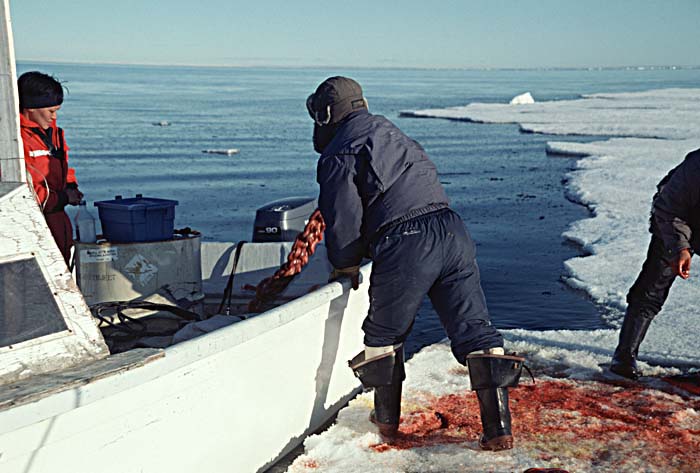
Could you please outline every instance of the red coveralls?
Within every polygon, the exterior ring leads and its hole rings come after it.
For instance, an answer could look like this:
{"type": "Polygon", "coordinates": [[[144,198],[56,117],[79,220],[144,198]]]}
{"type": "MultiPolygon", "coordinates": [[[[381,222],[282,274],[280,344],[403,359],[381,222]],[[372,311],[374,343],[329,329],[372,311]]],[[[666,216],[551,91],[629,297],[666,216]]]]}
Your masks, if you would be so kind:
{"type": "Polygon", "coordinates": [[[74,170],[68,166],[68,147],[65,142],[63,130],[58,128],[55,119],[48,130],[42,130],[40,126],[20,114],[21,137],[23,141],[25,162],[27,170],[32,179],[34,191],[38,202],[42,209],[49,228],[67,264],[70,257],[70,249],[73,243],[71,222],[64,210],[68,200],[65,190],[70,187],[78,188],[74,170]]]}

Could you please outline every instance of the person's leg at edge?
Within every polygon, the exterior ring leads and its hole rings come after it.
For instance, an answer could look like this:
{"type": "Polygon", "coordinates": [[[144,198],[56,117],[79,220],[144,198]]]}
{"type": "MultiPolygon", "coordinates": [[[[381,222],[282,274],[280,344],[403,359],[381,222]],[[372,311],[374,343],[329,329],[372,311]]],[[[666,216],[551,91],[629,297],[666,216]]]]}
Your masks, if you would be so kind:
{"type": "Polygon", "coordinates": [[[653,319],[661,310],[676,277],[667,258],[662,240],[652,234],[646,258],[640,273],[627,296],[628,305],[620,332],[618,344],[613,355],[610,367],[612,372],[630,379],[637,379],[642,373],[637,364],[638,351],[641,344],[653,319]]]}
{"type": "Polygon", "coordinates": [[[419,306],[440,269],[435,265],[436,258],[430,258],[432,243],[424,239],[431,236],[426,234],[422,218],[395,226],[380,238],[373,251],[373,267],[370,279],[370,309],[362,327],[365,334],[365,350],[351,360],[351,366],[365,388],[374,388],[374,409],[370,415],[370,420],[377,425],[382,435],[389,438],[395,436],[398,430],[400,418],[402,383],[405,378],[403,344],[411,329],[419,306]]]}
{"type": "Polygon", "coordinates": [[[69,219],[67,215],[64,211],[60,211],[44,215],[48,226],[57,245],[66,263],[69,264],[71,248],[73,245],[72,227],[69,219]]]}
{"type": "Polygon", "coordinates": [[[522,368],[523,358],[504,354],[502,335],[491,324],[480,280],[479,270],[475,258],[475,246],[461,219],[455,213],[448,213],[436,224],[444,239],[444,272],[429,291],[429,295],[451,342],[452,351],[457,361],[468,366],[472,390],[476,391],[483,431],[479,444],[482,449],[495,451],[513,448],[513,442],[509,404],[508,389],[517,385],[522,368]]]}

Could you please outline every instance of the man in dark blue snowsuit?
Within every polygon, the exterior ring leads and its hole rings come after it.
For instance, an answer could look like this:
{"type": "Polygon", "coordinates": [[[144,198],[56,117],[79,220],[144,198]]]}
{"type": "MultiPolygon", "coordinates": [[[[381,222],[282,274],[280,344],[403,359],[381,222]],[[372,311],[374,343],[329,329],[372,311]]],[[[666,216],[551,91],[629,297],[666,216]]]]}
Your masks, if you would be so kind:
{"type": "Polygon", "coordinates": [[[504,355],[502,335],[491,325],[475,258],[475,246],[460,217],[448,207],[448,198],[439,182],[436,168],[420,145],[405,135],[385,117],[370,114],[359,84],[350,78],[330,77],[307,99],[307,108],[314,121],[314,149],[321,154],[318,162],[317,179],[320,186],[319,207],[326,224],[325,239],[330,261],[335,268],[333,276],[349,275],[355,288],[359,283],[359,266],[364,257],[370,257],[373,263],[370,281],[370,310],[363,324],[365,350],[350,362],[365,387],[374,387],[375,406],[371,419],[386,437],[397,433],[400,416],[401,383],[405,377],[403,366],[403,343],[411,330],[418,307],[426,293],[430,298],[450,340],[453,354],[461,364],[468,364],[472,387],[479,397],[484,434],[479,442],[482,448],[492,450],[512,448],[507,388],[516,385],[522,366],[522,357],[504,355]]]}

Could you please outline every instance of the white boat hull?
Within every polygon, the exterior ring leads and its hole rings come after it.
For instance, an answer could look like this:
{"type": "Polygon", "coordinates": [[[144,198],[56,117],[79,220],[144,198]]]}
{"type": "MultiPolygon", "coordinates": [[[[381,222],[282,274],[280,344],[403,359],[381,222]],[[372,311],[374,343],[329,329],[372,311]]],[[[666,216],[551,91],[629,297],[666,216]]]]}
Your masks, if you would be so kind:
{"type": "MultiPolygon", "coordinates": [[[[123,366],[98,379],[47,395],[38,395],[38,399],[0,411],[0,469],[3,473],[60,472],[240,472],[261,471],[293,449],[309,433],[319,428],[359,390],[359,384],[346,362],[362,348],[361,324],[369,302],[366,290],[352,291],[338,283],[332,283],[317,291],[266,313],[161,351],[145,350],[123,354],[123,366]],[[141,365],[142,361],[155,354],[155,358],[141,365]]],[[[99,373],[99,369],[92,365],[90,372],[99,373]]],[[[364,276],[368,281],[369,269],[367,265],[364,276]]]]}

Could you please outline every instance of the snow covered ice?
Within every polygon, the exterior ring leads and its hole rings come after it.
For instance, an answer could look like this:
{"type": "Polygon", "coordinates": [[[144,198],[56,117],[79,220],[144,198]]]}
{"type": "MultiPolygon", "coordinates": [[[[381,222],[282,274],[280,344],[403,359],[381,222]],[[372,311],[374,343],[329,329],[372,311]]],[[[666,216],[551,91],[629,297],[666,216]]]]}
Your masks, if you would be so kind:
{"type": "MultiPolygon", "coordinates": [[[[402,402],[402,418],[399,438],[390,444],[384,442],[367,418],[372,404],[372,393],[363,393],[340,412],[335,424],[322,434],[309,437],[305,442],[305,451],[288,469],[288,473],[317,472],[331,473],[466,472],[522,472],[531,467],[561,467],[573,473],[585,472],[698,471],[697,433],[700,428],[700,401],[626,382],[621,386],[585,380],[609,354],[592,347],[582,347],[580,332],[553,332],[541,334],[517,331],[507,334],[510,345],[528,356],[530,365],[537,376],[537,383],[521,378],[521,386],[511,390],[511,410],[516,445],[513,450],[501,452],[483,452],[476,444],[481,428],[476,397],[470,389],[467,370],[454,360],[447,344],[438,344],[425,348],[408,362],[402,402]],[[570,370],[573,379],[561,379],[570,370]]],[[[601,343],[606,337],[600,332],[590,334],[595,343],[601,343]]]]}
{"type": "MultiPolygon", "coordinates": [[[[372,393],[361,394],[340,412],[336,424],[323,433],[305,440],[305,451],[290,467],[288,472],[485,472],[520,472],[533,467],[562,467],[574,472],[700,471],[700,399],[652,377],[641,384],[605,377],[600,364],[608,362],[617,343],[618,329],[626,306],[625,295],[641,269],[650,236],[647,229],[651,201],[657,182],[691,151],[700,147],[700,89],[666,89],[634,93],[592,94],[577,100],[530,103],[523,107],[506,104],[472,104],[451,108],[401,112],[405,115],[489,123],[519,123],[523,131],[549,134],[602,136],[601,140],[587,143],[552,141],[546,147],[551,160],[560,155],[579,156],[575,170],[566,176],[568,197],[589,207],[592,217],[572,223],[562,237],[580,243],[586,255],[565,261],[562,271],[567,284],[586,292],[604,311],[612,328],[604,331],[504,331],[507,349],[524,354],[537,379],[534,387],[524,374],[520,387],[511,391],[515,448],[506,452],[483,452],[478,449],[479,416],[466,369],[455,362],[446,343],[425,348],[408,362],[402,407],[401,438],[393,444],[384,443],[367,419],[372,403],[372,393]],[[436,420],[436,412],[447,418],[445,426],[436,420]]],[[[700,265],[695,258],[689,281],[677,280],[661,313],[655,318],[639,352],[644,375],[664,376],[700,366],[697,338],[700,333],[700,308],[696,305],[700,283],[700,265]]]]}

